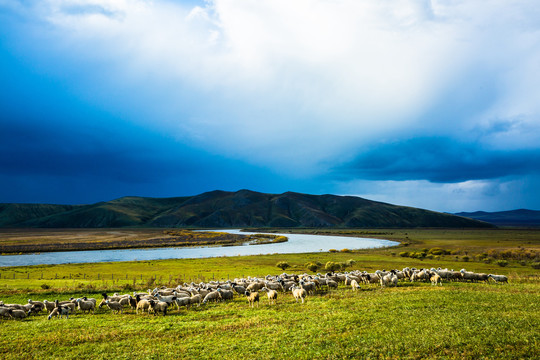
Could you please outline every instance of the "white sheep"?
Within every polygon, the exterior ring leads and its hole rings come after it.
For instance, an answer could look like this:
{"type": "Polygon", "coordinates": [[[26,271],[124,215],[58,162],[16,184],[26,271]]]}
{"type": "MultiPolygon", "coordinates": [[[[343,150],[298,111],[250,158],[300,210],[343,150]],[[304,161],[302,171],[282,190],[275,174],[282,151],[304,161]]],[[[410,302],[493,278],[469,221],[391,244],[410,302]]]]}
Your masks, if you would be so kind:
{"type": "Polygon", "coordinates": [[[216,302],[220,300],[221,300],[221,296],[220,292],[216,291],[211,291],[213,292],[210,292],[204,297],[203,304],[205,304],[210,301],[212,301],[216,302]]]}
{"type": "Polygon", "coordinates": [[[123,307],[121,303],[117,301],[106,300],[106,305],[112,310],[113,314],[114,312],[119,313],[123,313],[123,307]]]}
{"type": "Polygon", "coordinates": [[[9,316],[14,319],[23,319],[27,317],[28,316],[28,312],[25,311],[20,309],[16,309],[10,308],[8,311],[9,316]]]}
{"type": "Polygon", "coordinates": [[[496,283],[502,282],[504,283],[508,283],[508,279],[507,276],[502,275],[498,275],[490,274],[489,273],[488,278],[492,278],[495,282],[496,283]]]}
{"type": "Polygon", "coordinates": [[[52,310],[48,317],[48,321],[49,320],[54,316],[59,316],[60,320],[62,317],[63,314],[67,320],[68,318],[68,316],[71,311],[71,310],[69,307],[65,306],[59,306],[61,307],[57,307],[52,310]]]}
{"type": "Polygon", "coordinates": [[[255,301],[257,304],[257,308],[259,305],[259,293],[257,292],[251,292],[248,290],[246,290],[245,294],[247,298],[248,303],[253,309],[255,301]]]}
{"type": "Polygon", "coordinates": [[[154,313],[154,315],[157,315],[158,312],[162,312],[164,316],[166,315],[168,306],[169,304],[166,302],[162,301],[158,301],[150,300],[150,305],[149,312],[151,308],[152,309],[154,313]]]}
{"type": "Polygon", "coordinates": [[[436,286],[438,283],[441,287],[442,285],[442,279],[440,275],[436,273],[434,273],[430,278],[431,283],[432,287],[434,285],[436,286]]]}
{"type": "Polygon", "coordinates": [[[267,287],[264,287],[260,290],[267,293],[267,297],[269,302],[269,304],[275,304],[276,301],[278,296],[278,292],[277,291],[272,289],[268,289],[267,287]]]}
{"type": "Polygon", "coordinates": [[[307,293],[305,289],[297,287],[298,286],[293,286],[291,289],[293,296],[297,302],[298,302],[300,298],[303,304],[306,297],[307,297],[307,293]]]}
{"type": "Polygon", "coordinates": [[[352,279],[350,283],[352,290],[353,291],[360,290],[360,286],[357,281],[353,279],[353,281],[352,279]]]}
{"type": "MultiPolygon", "coordinates": [[[[140,309],[142,313],[144,313],[149,310],[150,306],[150,301],[154,301],[153,300],[141,299],[137,302],[136,311],[136,313],[137,315],[140,309]]],[[[139,298],[139,295],[137,295],[137,298],[139,298]]]]}
{"type": "Polygon", "coordinates": [[[78,306],[78,309],[84,312],[83,313],[87,312],[86,311],[90,312],[91,311],[94,315],[95,311],[95,303],[92,301],[86,301],[80,298],[75,300],[78,306]]]}

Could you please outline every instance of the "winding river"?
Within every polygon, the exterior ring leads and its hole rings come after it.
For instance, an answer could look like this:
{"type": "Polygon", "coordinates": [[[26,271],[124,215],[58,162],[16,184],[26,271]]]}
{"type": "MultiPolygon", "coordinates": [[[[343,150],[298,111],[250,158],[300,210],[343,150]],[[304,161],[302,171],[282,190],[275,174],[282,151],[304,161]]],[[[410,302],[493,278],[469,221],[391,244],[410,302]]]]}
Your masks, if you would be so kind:
{"type": "MultiPolygon", "coordinates": [[[[292,234],[274,234],[288,237],[289,241],[281,243],[260,245],[249,245],[218,247],[191,247],[111,250],[75,251],[63,252],[47,252],[35,254],[13,255],[0,256],[0,267],[51,264],[106,262],[191,258],[202,258],[228,256],[287,253],[323,252],[332,249],[362,249],[386,247],[398,245],[398,242],[387,240],[364,238],[320,235],[292,234]]],[[[238,230],[220,230],[218,231],[239,234],[255,234],[248,232],[242,232],[238,230]]]]}

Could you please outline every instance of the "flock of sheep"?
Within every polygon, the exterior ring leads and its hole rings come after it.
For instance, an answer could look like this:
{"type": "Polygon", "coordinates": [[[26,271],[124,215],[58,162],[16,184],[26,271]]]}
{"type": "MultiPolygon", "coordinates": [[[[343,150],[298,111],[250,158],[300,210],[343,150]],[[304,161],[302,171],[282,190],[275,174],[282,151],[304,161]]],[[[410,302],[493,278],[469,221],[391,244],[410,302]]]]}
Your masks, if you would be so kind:
{"type": "Polygon", "coordinates": [[[258,306],[261,294],[266,294],[269,304],[275,304],[279,293],[291,293],[296,302],[304,302],[307,296],[315,294],[319,291],[327,291],[338,288],[341,283],[355,291],[361,288],[360,284],[378,284],[382,287],[397,286],[399,281],[430,281],[432,285],[442,285],[442,281],[456,281],[487,282],[491,279],[496,283],[508,283],[507,276],[469,272],[464,269],[457,271],[445,269],[417,269],[408,267],[401,270],[378,270],[373,273],[358,270],[344,273],[331,273],[312,275],[283,274],[274,276],[268,275],[264,278],[245,278],[223,281],[211,281],[207,283],[185,283],[174,288],[156,288],[145,293],[120,294],[108,295],[103,292],[101,301],[86,297],[53,302],[28,300],[28,304],[5,304],[0,300],[0,317],[18,319],[23,319],[32,314],[39,314],[46,311],[49,319],[56,317],[66,317],[79,311],[85,313],[94,313],[96,309],[106,307],[114,313],[123,313],[124,309],[131,308],[137,313],[167,314],[170,309],[205,304],[209,302],[229,301],[238,295],[246,297],[249,306],[258,306]]]}

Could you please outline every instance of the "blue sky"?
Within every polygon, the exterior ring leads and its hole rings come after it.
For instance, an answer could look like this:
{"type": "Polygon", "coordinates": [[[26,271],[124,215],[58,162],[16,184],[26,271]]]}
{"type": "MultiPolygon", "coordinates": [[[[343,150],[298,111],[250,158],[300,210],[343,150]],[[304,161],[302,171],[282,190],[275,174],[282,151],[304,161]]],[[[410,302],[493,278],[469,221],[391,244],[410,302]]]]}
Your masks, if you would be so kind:
{"type": "Polygon", "coordinates": [[[192,195],[217,189],[233,191],[245,188],[263,192],[279,193],[290,191],[362,196],[369,199],[448,212],[484,210],[493,211],[521,208],[540,209],[540,53],[540,10],[536,1],[468,0],[459,1],[377,0],[211,0],[207,1],[75,0],[0,1],[0,202],[93,203],[130,195],[162,197],[192,195]]]}

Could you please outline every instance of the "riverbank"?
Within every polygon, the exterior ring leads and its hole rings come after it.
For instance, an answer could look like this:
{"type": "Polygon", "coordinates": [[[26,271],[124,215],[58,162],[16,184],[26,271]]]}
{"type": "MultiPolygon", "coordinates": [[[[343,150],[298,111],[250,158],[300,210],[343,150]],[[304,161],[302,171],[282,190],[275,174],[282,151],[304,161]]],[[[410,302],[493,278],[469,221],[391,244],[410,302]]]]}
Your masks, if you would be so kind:
{"type": "Polygon", "coordinates": [[[195,231],[180,229],[157,230],[153,229],[0,229],[0,254],[5,255],[24,254],[48,252],[130,249],[147,249],[152,248],[218,246],[238,246],[243,244],[256,245],[286,242],[288,237],[269,234],[260,234],[246,235],[235,233],[208,231],[195,231]]]}

